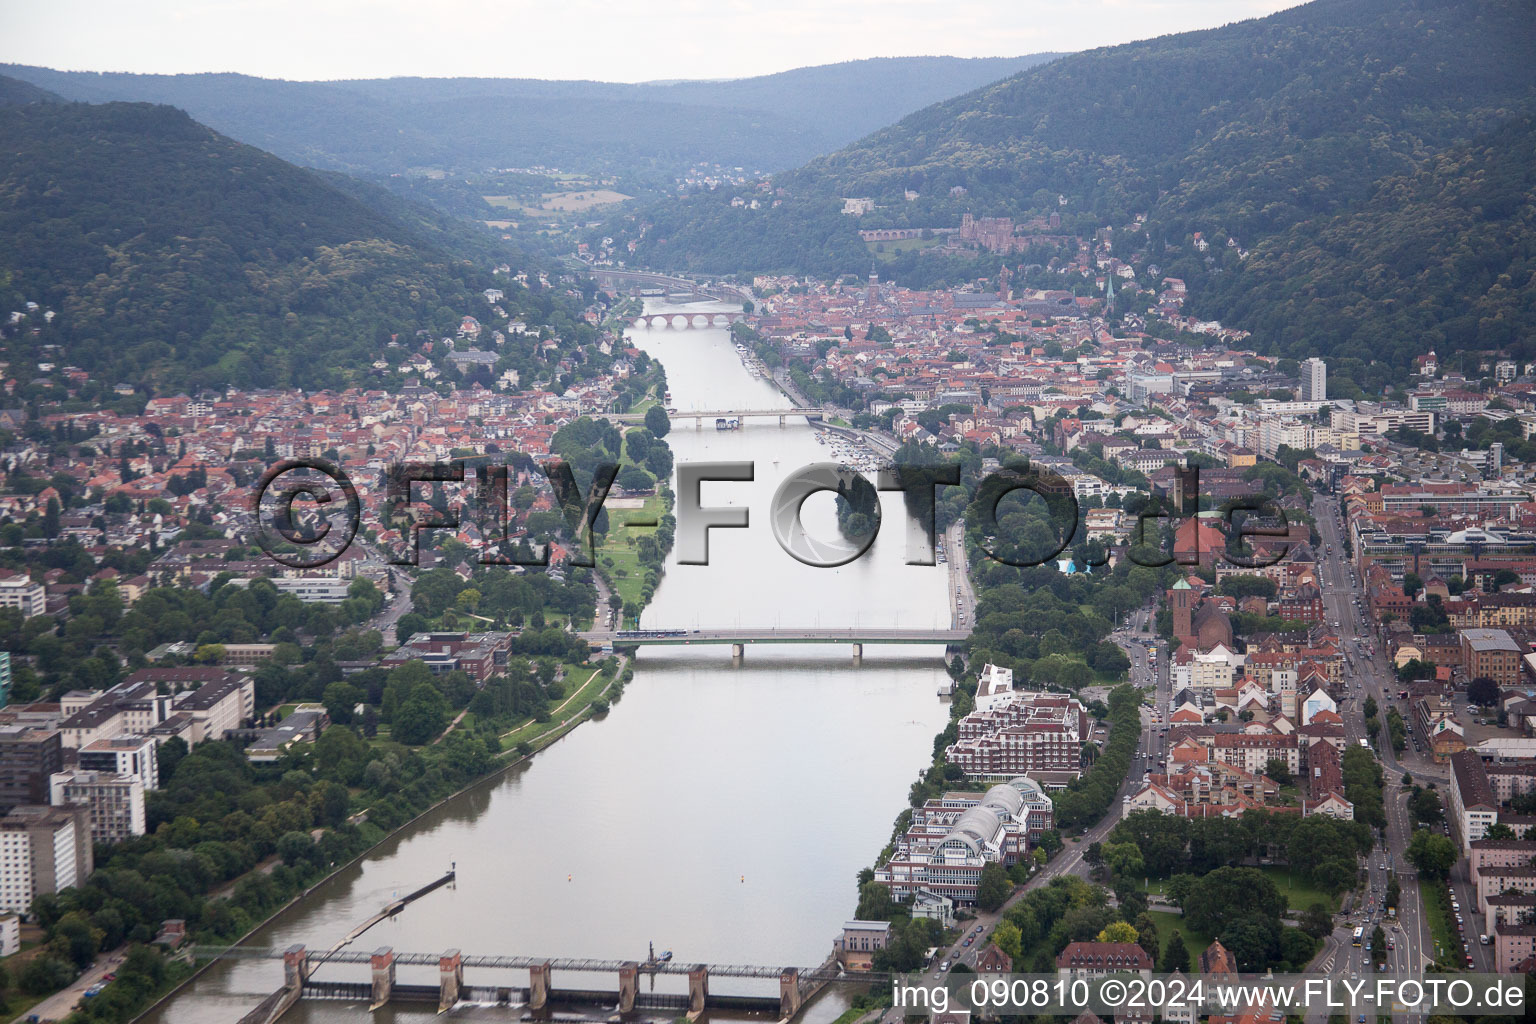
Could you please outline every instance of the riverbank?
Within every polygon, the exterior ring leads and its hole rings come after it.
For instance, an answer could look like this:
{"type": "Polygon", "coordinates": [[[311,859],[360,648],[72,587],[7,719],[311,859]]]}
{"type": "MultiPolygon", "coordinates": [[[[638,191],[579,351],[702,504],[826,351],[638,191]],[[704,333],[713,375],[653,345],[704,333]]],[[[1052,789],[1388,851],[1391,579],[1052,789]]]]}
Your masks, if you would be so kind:
{"type": "MultiPolygon", "coordinates": [[[[599,698],[612,701],[633,672],[626,659],[621,657],[610,676],[602,677],[600,668],[594,670],[591,677],[560,707],[570,712],[565,718],[542,724],[545,728],[533,737],[515,739],[501,756],[503,764],[436,801],[414,816],[380,835],[376,841],[299,892],[229,943],[228,948],[245,945],[286,913],[334,882],[337,876],[371,857],[383,846],[429,818],[452,802],[481,789],[498,784],[507,773],[530,762],[540,752],[547,749],[593,715],[592,706],[599,698]],[[520,749],[523,743],[529,743],[529,750],[520,749]]],[[[225,959],[222,953],[194,965],[194,969],[131,1019],[135,1022],[147,1019],[171,1002],[176,996],[225,959]]],[[[236,887],[249,873],[229,882],[236,887]]]]}
{"type": "MultiPolygon", "coordinates": [[[[611,714],[601,714],[597,699],[613,700],[631,664],[622,661],[613,681],[570,671],[529,765],[486,780],[392,833],[388,841],[244,941],[249,945],[326,947],[363,917],[457,859],[460,879],[367,939],[401,949],[634,958],[653,940],[689,961],[808,965],[821,961],[844,913],[848,879],[889,833],[888,808],[903,798],[914,771],[926,767],[932,735],[948,717],[934,691],[945,678],[938,650],[874,650],[852,671],[844,648],[762,649],[735,671],[717,647],[648,650],[611,714]],[[856,803],[811,798],[851,762],[860,766],[869,798],[856,803]],[[621,838],[621,847],[573,840],[596,829],[621,838]],[[592,727],[577,729],[568,716],[580,703],[592,727]],[[815,837],[815,856],[805,856],[807,837],[815,837]]],[[[788,559],[760,520],[750,529],[715,534],[710,566],[678,565],[673,557],[645,615],[659,622],[699,625],[874,622],[924,626],[949,620],[943,567],[910,567],[895,533],[854,564],[826,571],[788,559]]],[[[647,332],[634,342],[667,364],[678,408],[764,408],[783,402],[766,382],[747,374],[721,329],[647,332]]],[[[678,461],[751,460],[760,467],[758,480],[733,486],[717,500],[764,509],[783,474],[826,455],[810,429],[794,419],[783,427],[752,423],[739,431],[674,432],[667,437],[678,461]]],[[[230,958],[156,1016],[157,1024],[190,1024],[240,1017],[273,982],[272,965],[230,958]]],[[[317,1001],[298,1008],[307,1024],[345,1024],[358,1008],[317,1001]]],[[[847,1005],[835,990],[812,1007],[806,1024],[829,1024],[847,1005]]],[[[832,530],[831,507],[807,508],[808,528],[832,530]]],[[[476,723],[470,716],[443,745],[476,723]]],[[[765,986],[734,986],[755,995],[765,986]]]]}

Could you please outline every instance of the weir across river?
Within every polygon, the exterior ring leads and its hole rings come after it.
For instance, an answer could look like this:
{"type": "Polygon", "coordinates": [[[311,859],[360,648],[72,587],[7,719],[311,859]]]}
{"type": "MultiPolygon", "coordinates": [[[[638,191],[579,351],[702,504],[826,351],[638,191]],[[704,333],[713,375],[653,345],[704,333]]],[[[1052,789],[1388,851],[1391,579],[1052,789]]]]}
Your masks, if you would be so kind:
{"type": "Polygon", "coordinates": [[[194,948],[194,954],[247,959],[282,959],[285,984],[244,1017],[239,1024],[272,1024],[299,999],[367,1001],[374,1010],[392,1002],[436,1003],[439,1013],[462,1001],[523,1006],[533,1014],[555,1007],[600,1007],[617,1014],[650,1011],[693,1018],[712,1008],[777,1014],[780,1020],[791,1020],[822,987],[835,982],[882,984],[889,978],[881,972],[846,972],[833,957],[814,968],[671,962],[660,960],[630,961],[465,954],[456,949],[432,954],[399,952],[385,946],[373,951],[334,950],[316,955],[298,944],[281,951],[256,947],[194,948]],[[710,993],[710,977],[779,980],[779,997],[710,993]],[[553,979],[556,973],[604,973],[617,976],[617,990],[587,987],[556,989],[553,979]],[[527,970],[528,985],[465,983],[465,968],[485,971],[527,970]],[[314,980],[310,975],[321,965],[369,965],[369,981],[314,980]],[[639,983],[641,975],[686,975],[688,993],[641,993],[639,983]],[[397,966],[435,966],[438,970],[438,985],[396,983],[397,966]]]}

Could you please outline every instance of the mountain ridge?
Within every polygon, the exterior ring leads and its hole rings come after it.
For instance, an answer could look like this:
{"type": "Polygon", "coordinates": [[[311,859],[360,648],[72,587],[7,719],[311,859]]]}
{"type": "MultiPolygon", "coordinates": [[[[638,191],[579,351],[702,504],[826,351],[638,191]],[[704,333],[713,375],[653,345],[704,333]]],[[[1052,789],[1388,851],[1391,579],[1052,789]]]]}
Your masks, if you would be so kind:
{"type": "MultiPolygon", "coordinates": [[[[1191,259],[1194,232],[1241,250],[1311,219],[1335,217],[1371,200],[1383,180],[1414,173],[1425,161],[1536,109],[1536,24],[1523,0],[1318,0],[1263,18],[1072,54],[921,110],[852,144],[771,179],[776,203],[732,207],[730,191],[669,198],[610,220],[599,233],[635,243],[635,263],[710,273],[789,271],[825,276],[866,273],[872,255],[856,234],[862,228],[955,226],[964,213],[1028,220],[1057,213],[1064,233],[1088,236],[1110,225],[1119,233],[1148,216],[1124,242],[1159,254],[1153,262],[1186,279],[1197,297],[1209,276],[1241,273],[1239,257],[1222,252],[1191,259]],[[857,218],[842,215],[839,197],[871,197],[877,208],[857,218]]],[[[1202,309],[1240,327],[1266,322],[1264,312],[1237,304],[1229,287],[1223,301],[1198,301],[1202,309]]]]}
{"type": "Polygon", "coordinates": [[[798,164],[939,98],[967,91],[1019,68],[1055,58],[1055,53],[1009,58],[885,58],[814,67],[725,82],[609,83],[587,80],[393,78],[297,82],[225,73],[166,75],[58,71],[22,65],[0,65],[0,72],[82,102],[147,101],[177,106],[225,134],[300,163],[356,173],[390,174],[417,168],[477,169],[512,166],[567,166],[585,170],[652,169],[672,173],[697,162],[774,169],[798,164]]]}
{"type": "Polygon", "coordinates": [[[45,360],[45,346],[57,345],[66,361],[113,380],[197,386],[219,384],[329,386],[354,378],[392,338],[429,326],[435,335],[452,332],[462,314],[484,300],[477,293],[491,283],[488,267],[461,260],[450,227],[425,211],[407,221],[391,208],[401,201],[361,181],[339,188],[321,172],[294,166],[251,146],[228,139],[175,108],[145,104],[60,104],[0,107],[0,236],[0,282],[12,302],[31,300],[57,311],[58,318],[42,333],[12,332],[5,341],[11,360],[45,360]]]}

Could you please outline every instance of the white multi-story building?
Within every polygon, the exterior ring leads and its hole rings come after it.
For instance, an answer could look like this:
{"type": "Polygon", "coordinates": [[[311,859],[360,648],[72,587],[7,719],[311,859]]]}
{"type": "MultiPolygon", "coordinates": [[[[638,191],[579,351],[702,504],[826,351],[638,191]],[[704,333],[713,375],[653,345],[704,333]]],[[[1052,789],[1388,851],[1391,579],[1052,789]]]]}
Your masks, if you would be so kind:
{"type": "Polygon", "coordinates": [[[51,779],[51,802],[56,808],[71,805],[84,806],[88,810],[90,838],[94,842],[113,843],[145,834],[146,826],[143,780],[137,776],[85,770],[54,773],[51,779]]]}
{"type": "Polygon", "coordinates": [[[1081,746],[1088,733],[1086,710],[1077,698],[1050,693],[1017,692],[1008,700],[969,714],[959,721],[957,742],[946,749],[946,760],[973,776],[1017,776],[1033,771],[1074,772],[1081,771],[1081,746]]]}
{"type": "Polygon", "coordinates": [[[309,603],[319,603],[338,604],[347,599],[350,581],[327,576],[301,576],[297,577],[280,577],[271,581],[280,594],[289,594],[309,603]]]}
{"type": "Polygon", "coordinates": [[[1485,766],[1476,750],[1464,750],[1451,755],[1450,806],[1452,821],[1459,833],[1459,838],[1464,850],[1470,850],[1470,843],[1485,838],[1486,831],[1498,822],[1498,803],[1492,792],[1485,766]]]}
{"type": "Polygon", "coordinates": [[[1325,401],[1327,397],[1326,382],[1327,372],[1326,365],[1321,358],[1313,357],[1302,361],[1300,365],[1300,398],[1304,401],[1325,401]]]}
{"type": "Polygon", "coordinates": [[[24,805],[13,808],[0,822],[0,911],[28,912],[34,898],[39,894],[56,892],[83,883],[93,868],[92,849],[88,829],[88,813],[84,807],[58,807],[24,805]]]}
{"type": "Polygon", "coordinates": [[[1010,866],[1020,861],[1043,832],[1054,827],[1053,804],[1038,783],[1024,776],[981,793],[948,793],[913,810],[911,828],[899,839],[888,863],[876,869],[875,880],[890,887],[892,897],[899,902],[913,900],[925,892],[960,904],[974,904],[982,870],[989,862],[1010,866]]]}
{"type": "Polygon", "coordinates": [[[0,608],[16,608],[25,618],[43,615],[46,610],[46,595],[43,586],[33,581],[26,573],[0,569],[0,608]]]}
{"type": "Polygon", "coordinates": [[[157,741],[140,735],[126,734],[98,740],[80,748],[78,767],[83,770],[137,777],[147,792],[158,788],[157,741]]]}

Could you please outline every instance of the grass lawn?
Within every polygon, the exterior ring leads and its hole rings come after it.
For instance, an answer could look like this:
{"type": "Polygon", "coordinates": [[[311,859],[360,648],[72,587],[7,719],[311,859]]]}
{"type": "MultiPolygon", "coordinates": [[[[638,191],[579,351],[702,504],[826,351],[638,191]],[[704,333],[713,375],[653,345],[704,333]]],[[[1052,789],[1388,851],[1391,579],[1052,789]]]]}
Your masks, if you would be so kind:
{"type": "Polygon", "coordinates": [[[1213,939],[1208,935],[1194,931],[1186,926],[1181,915],[1161,911],[1149,910],[1149,915],[1156,925],[1159,946],[1165,946],[1173,934],[1179,932],[1193,962],[1210,944],[1213,939]]]}
{"type": "Polygon", "coordinates": [[[1293,875],[1287,867],[1271,865],[1258,869],[1273,881],[1282,894],[1286,894],[1290,910],[1300,913],[1304,911],[1314,903],[1321,903],[1330,914],[1338,912],[1339,899],[1315,888],[1293,875]]]}
{"type": "Polygon", "coordinates": [[[1444,883],[1427,879],[1421,882],[1421,901],[1432,936],[1436,960],[1444,960],[1458,966],[1462,963],[1462,949],[1446,899],[1444,883]]]}
{"type": "Polygon", "coordinates": [[[538,746],[541,740],[558,731],[568,722],[575,721],[610,682],[593,666],[566,666],[566,682],[571,685],[581,682],[580,686],[552,707],[550,720],[542,723],[528,719],[500,736],[502,750],[512,750],[520,743],[526,741],[538,746]]]}
{"type": "Polygon", "coordinates": [[[656,533],[656,527],[630,527],[626,525],[631,519],[658,521],[667,510],[665,499],[658,494],[645,498],[643,507],[638,509],[609,509],[610,531],[596,555],[599,567],[614,592],[628,604],[641,605],[646,568],[639,561],[638,538],[656,533]]]}
{"type": "Polygon", "coordinates": [[[892,240],[873,242],[867,242],[866,246],[871,254],[885,261],[894,259],[898,254],[937,245],[941,245],[945,240],[944,236],[935,236],[928,239],[921,238],[892,240]]]}
{"type": "MultiPolygon", "coordinates": [[[[1336,913],[1339,905],[1338,899],[1312,887],[1298,877],[1293,878],[1285,866],[1265,866],[1257,869],[1270,878],[1282,894],[1287,897],[1289,909],[1299,913],[1306,910],[1313,902],[1320,903],[1331,913],[1336,913]]],[[[1143,883],[1142,890],[1150,894],[1161,894],[1166,892],[1167,880],[1160,879],[1143,883]]]]}

